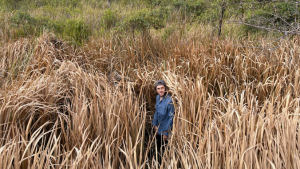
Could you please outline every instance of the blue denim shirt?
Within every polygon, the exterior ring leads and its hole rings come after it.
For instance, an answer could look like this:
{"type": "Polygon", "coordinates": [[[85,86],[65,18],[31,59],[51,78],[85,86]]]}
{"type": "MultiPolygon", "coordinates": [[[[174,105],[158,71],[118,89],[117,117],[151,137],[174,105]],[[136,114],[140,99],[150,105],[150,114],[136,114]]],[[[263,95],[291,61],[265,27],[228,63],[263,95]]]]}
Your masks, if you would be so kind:
{"type": "Polygon", "coordinates": [[[158,134],[161,135],[163,135],[162,134],[167,136],[170,134],[166,131],[170,130],[171,131],[173,124],[174,113],[175,113],[173,102],[171,97],[169,96],[171,95],[165,95],[161,101],[160,100],[160,95],[157,95],[156,100],[155,111],[154,118],[152,124],[153,125],[158,127],[158,134]]]}

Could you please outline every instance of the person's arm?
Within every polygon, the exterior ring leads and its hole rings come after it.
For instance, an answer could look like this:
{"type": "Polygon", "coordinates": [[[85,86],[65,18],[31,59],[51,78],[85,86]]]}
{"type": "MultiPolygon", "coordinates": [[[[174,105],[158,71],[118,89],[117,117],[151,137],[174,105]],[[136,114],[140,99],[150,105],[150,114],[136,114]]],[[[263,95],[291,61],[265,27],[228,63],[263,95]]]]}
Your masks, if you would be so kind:
{"type": "Polygon", "coordinates": [[[158,122],[157,111],[155,111],[154,117],[152,122],[152,126],[153,125],[157,127],[158,126],[158,122]]]}
{"type": "MultiPolygon", "coordinates": [[[[154,117],[152,122],[152,126],[153,124],[155,128],[156,126],[155,130],[157,130],[158,126],[158,119],[157,114],[157,110],[155,110],[154,117]]],[[[157,96],[156,98],[156,103],[157,101],[157,96]]]]}
{"type": "Polygon", "coordinates": [[[173,103],[173,101],[171,100],[167,107],[167,110],[169,119],[168,121],[166,130],[164,134],[165,135],[168,137],[170,132],[171,132],[173,125],[173,120],[175,113],[175,109],[173,103]]]}

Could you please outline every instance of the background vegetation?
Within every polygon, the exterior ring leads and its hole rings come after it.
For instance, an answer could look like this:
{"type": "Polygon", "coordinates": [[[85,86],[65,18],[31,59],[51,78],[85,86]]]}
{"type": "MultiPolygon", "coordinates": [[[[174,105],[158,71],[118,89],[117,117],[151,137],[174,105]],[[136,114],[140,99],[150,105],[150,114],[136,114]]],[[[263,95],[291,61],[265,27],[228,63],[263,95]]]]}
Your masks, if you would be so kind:
{"type": "Polygon", "coordinates": [[[110,37],[116,35],[120,35],[133,36],[140,33],[146,35],[151,30],[155,32],[163,33],[165,39],[169,35],[171,30],[180,30],[184,32],[189,30],[192,25],[197,26],[204,24],[206,29],[210,29],[212,35],[217,35],[240,37],[248,36],[249,32],[253,37],[254,34],[265,35],[265,31],[280,34],[280,33],[294,35],[298,27],[299,9],[297,1],[287,1],[247,0],[242,1],[238,0],[148,0],[133,0],[129,1],[115,0],[106,1],[102,0],[60,0],[49,1],[43,0],[0,0],[1,22],[0,28],[2,31],[1,39],[9,40],[13,39],[15,40],[21,37],[35,37],[39,36],[45,31],[53,32],[58,36],[69,41],[82,45],[89,37],[110,37]]]}
{"type": "Polygon", "coordinates": [[[0,168],[160,168],[153,162],[154,148],[154,134],[151,127],[156,95],[153,85],[156,80],[163,79],[167,82],[174,101],[176,112],[173,131],[164,157],[163,168],[300,168],[299,131],[300,110],[299,93],[299,24],[298,2],[294,1],[234,0],[148,0],[144,1],[138,0],[127,1],[119,0],[102,1],[98,0],[52,0],[0,0],[0,136],[0,168]]]}

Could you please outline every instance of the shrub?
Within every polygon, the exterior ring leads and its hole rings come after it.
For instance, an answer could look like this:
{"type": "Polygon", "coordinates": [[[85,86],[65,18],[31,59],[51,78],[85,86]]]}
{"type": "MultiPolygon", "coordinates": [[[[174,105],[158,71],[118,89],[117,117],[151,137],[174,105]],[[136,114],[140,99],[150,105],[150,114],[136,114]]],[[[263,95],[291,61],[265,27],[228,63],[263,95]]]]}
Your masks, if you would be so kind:
{"type": "Polygon", "coordinates": [[[64,29],[64,35],[66,35],[70,37],[76,41],[76,42],[81,44],[83,41],[84,40],[85,40],[90,36],[92,32],[91,29],[81,20],[71,19],[66,21],[64,29]]]}
{"type": "Polygon", "coordinates": [[[55,7],[62,6],[73,7],[81,7],[81,0],[63,0],[59,1],[57,0],[53,1],[43,0],[2,0],[2,3],[5,7],[5,9],[10,10],[16,10],[20,9],[24,10],[28,10],[28,8],[32,8],[39,7],[43,6],[48,5],[55,7]]]}
{"type": "Polygon", "coordinates": [[[271,5],[267,3],[263,5],[259,8],[251,13],[249,12],[247,17],[244,22],[248,24],[248,25],[243,26],[244,30],[247,32],[256,32],[262,30],[262,31],[266,31],[266,29],[261,29],[257,27],[266,28],[271,30],[286,31],[292,29],[293,25],[296,19],[300,16],[294,3],[279,2],[271,5]]]}
{"type": "Polygon", "coordinates": [[[197,16],[197,20],[202,21],[200,22],[211,23],[219,20],[220,16],[220,5],[216,3],[213,3],[209,4],[209,5],[205,7],[205,11],[204,9],[200,16],[197,16]]]}
{"type": "Polygon", "coordinates": [[[12,28],[14,29],[15,34],[15,38],[19,37],[38,36],[42,33],[44,29],[46,29],[50,31],[54,31],[56,34],[71,38],[78,43],[80,43],[91,35],[91,30],[82,20],[74,19],[70,19],[66,21],[60,20],[52,20],[49,18],[45,17],[41,17],[35,18],[31,16],[27,13],[18,11],[17,13],[12,16],[11,20],[12,24],[12,28]]]}
{"type": "Polygon", "coordinates": [[[139,30],[143,32],[144,33],[149,29],[152,27],[157,30],[163,28],[165,25],[164,16],[162,12],[158,10],[155,10],[149,11],[146,9],[144,9],[137,12],[137,13],[130,17],[125,21],[125,26],[131,28],[134,33],[134,30],[139,30]]]}
{"type": "Polygon", "coordinates": [[[22,6],[22,0],[3,0],[2,3],[3,7],[4,6],[6,7],[3,9],[10,10],[15,10],[21,7],[19,6],[22,6]]]}
{"type": "Polygon", "coordinates": [[[175,32],[176,28],[176,27],[172,25],[173,26],[168,27],[164,29],[164,33],[162,37],[163,40],[166,40],[175,32]]]}
{"type": "Polygon", "coordinates": [[[111,9],[106,9],[108,10],[105,10],[103,14],[102,19],[103,24],[106,29],[109,29],[115,26],[118,20],[118,13],[117,15],[116,11],[112,11],[111,9]]]}
{"type": "MultiPolygon", "coordinates": [[[[82,7],[81,2],[81,0],[67,0],[53,1],[41,0],[46,2],[44,2],[44,5],[50,5],[54,7],[57,7],[62,6],[75,8],[76,7],[82,7]]],[[[37,1],[37,3],[41,2],[41,1],[37,1]]]]}
{"type": "Polygon", "coordinates": [[[43,20],[39,20],[33,17],[32,17],[27,13],[18,11],[12,16],[11,20],[12,26],[14,29],[15,34],[13,35],[17,38],[18,37],[23,37],[35,35],[35,36],[39,36],[43,29],[44,24],[45,26],[45,21],[43,20]]]}
{"type": "Polygon", "coordinates": [[[32,17],[27,13],[25,12],[20,11],[16,12],[12,17],[11,20],[13,24],[17,25],[29,23],[27,24],[36,24],[36,19],[32,17]]]}
{"type": "Polygon", "coordinates": [[[172,0],[146,0],[147,3],[152,6],[166,6],[172,3],[172,0]]]}
{"type": "Polygon", "coordinates": [[[161,8],[158,10],[152,10],[147,17],[148,21],[149,19],[150,24],[153,28],[157,30],[162,28],[165,27],[165,23],[164,19],[165,19],[167,15],[167,11],[165,10],[163,9],[165,8],[161,8]]]}
{"type": "Polygon", "coordinates": [[[176,9],[181,11],[182,14],[186,14],[193,17],[199,16],[203,13],[206,8],[206,4],[204,2],[196,0],[182,1],[184,0],[178,0],[174,2],[173,5],[176,9]]]}
{"type": "Polygon", "coordinates": [[[47,27],[49,30],[53,30],[57,35],[63,35],[65,28],[65,22],[61,20],[49,20],[48,25],[47,23],[47,27]]]}

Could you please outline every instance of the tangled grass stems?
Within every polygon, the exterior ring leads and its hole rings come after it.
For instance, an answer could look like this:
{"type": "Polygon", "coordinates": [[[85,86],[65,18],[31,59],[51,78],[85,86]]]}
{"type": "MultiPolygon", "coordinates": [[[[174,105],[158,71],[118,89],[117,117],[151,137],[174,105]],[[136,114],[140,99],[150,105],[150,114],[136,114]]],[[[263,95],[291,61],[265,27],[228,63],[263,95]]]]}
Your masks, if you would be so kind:
{"type": "MultiPolygon", "coordinates": [[[[155,92],[152,84],[158,79],[165,78],[175,103],[176,112],[173,129],[164,158],[163,166],[171,168],[299,168],[299,109],[299,51],[297,38],[284,41],[273,51],[262,52],[259,48],[252,47],[252,42],[234,40],[230,38],[214,41],[205,36],[188,36],[183,38],[178,35],[171,36],[169,41],[161,42],[159,35],[153,34],[149,37],[115,37],[111,39],[92,39],[81,48],[59,40],[52,34],[44,34],[36,39],[22,39],[2,45],[0,51],[0,123],[1,144],[0,153],[0,167],[6,168],[157,168],[150,155],[153,150],[153,139],[151,129],[151,122],[154,111],[155,92]]],[[[262,45],[268,43],[262,39],[262,45]]]]}

